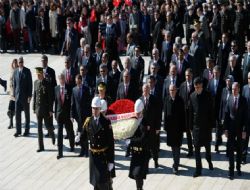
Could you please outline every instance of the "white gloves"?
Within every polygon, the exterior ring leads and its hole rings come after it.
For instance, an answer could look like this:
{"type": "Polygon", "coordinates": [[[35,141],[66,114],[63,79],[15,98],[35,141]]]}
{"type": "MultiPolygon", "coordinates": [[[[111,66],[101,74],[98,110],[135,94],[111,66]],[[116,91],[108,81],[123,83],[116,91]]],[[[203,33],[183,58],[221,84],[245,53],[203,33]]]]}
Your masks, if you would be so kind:
{"type": "Polygon", "coordinates": [[[80,142],[80,135],[81,135],[79,131],[76,137],[75,135],[75,142],[78,143],[80,142]]]}
{"type": "Polygon", "coordinates": [[[114,163],[108,163],[108,171],[111,171],[114,167],[114,163]]]}
{"type": "Polygon", "coordinates": [[[125,143],[127,147],[130,143],[130,139],[126,139],[125,142],[125,143]]]}

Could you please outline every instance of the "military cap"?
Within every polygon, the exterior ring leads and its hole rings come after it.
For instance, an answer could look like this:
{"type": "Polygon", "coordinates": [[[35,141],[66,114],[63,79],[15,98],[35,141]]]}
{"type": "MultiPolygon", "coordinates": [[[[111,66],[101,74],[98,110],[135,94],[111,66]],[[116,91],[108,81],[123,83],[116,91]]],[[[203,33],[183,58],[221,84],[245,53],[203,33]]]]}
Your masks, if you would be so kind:
{"type": "Polygon", "coordinates": [[[36,67],[35,70],[36,68],[36,73],[39,74],[43,74],[43,68],[41,67],[36,67]]]}
{"type": "Polygon", "coordinates": [[[100,82],[98,85],[98,90],[102,90],[106,89],[106,84],[104,82],[100,82]]]}
{"type": "Polygon", "coordinates": [[[194,26],[199,25],[200,25],[200,21],[198,20],[194,20],[194,26]]]}

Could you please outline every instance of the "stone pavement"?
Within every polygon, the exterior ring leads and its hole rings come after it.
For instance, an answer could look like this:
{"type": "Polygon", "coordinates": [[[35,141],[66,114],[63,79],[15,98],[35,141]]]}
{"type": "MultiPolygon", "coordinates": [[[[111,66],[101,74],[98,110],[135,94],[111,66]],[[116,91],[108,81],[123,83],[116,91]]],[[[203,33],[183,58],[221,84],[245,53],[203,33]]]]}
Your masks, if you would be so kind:
{"type": "MultiPolygon", "coordinates": [[[[7,129],[9,122],[6,112],[8,107],[9,97],[4,91],[0,86],[0,190],[19,190],[23,189],[28,190],[36,190],[40,189],[45,190],[62,190],[66,189],[75,190],[89,190],[94,188],[89,183],[88,158],[78,158],[79,146],[74,153],[69,152],[69,144],[67,140],[64,140],[64,158],[56,160],[57,150],[57,146],[52,145],[51,139],[45,138],[45,152],[39,153],[36,152],[38,146],[37,133],[37,127],[35,115],[31,112],[31,133],[30,137],[24,137],[14,138],[15,129],[7,129]]],[[[218,190],[222,189],[229,190],[250,190],[250,164],[242,165],[242,177],[236,177],[232,182],[227,178],[228,162],[225,156],[225,138],[223,138],[223,144],[221,153],[219,155],[214,152],[214,145],[212,145],[212,158],[215,170],[213,171],[208,170],[208,165],[203,154],[203,176],[195,179],[192,176],[195,169],[195,162],[194,158],[188,159],[185,156],[187,150],[186,139],[182,147],[179,173],[178,177],[172,174],[172,157],[170,148],[166,146],[165,140],[166,136],[163,130],[161,133],[161,149],[159,162],[160,166],[158,169],[154,169],[154,164],[152,160],[150,162],[150,173],[145,181],[144,190],[193,190],[197,189],[202,190],[218,190]]],[[[128,178],[129,162],[130,159],[124,157],[124,142],[117,142],[115,147],[116,175],[113,185],[114,190],[136,190],[135,181],[128,178]]],[[[0,54],[0,77],[9,80],[10,62],[14,59],[20,56],[13,54],[0,54]]],[[[35,78],[35,67],[40,65],[40,54],[31,54],[29,55],[22,55],[24,58],[24,63],[33,73],[33,81],[35,78]]],[[[57,75],[61,72],[64,66],[63,58],[58,56],[49,56],[49,65],[55,69],[57,75]]],[[[145,71],[147,67],[149,58],[147,56],[145,71]]],[[[76,122],[74,126],[76,130],[76,122]]],[[[248,155],[248,163],[250,159],[248,155]]]]}

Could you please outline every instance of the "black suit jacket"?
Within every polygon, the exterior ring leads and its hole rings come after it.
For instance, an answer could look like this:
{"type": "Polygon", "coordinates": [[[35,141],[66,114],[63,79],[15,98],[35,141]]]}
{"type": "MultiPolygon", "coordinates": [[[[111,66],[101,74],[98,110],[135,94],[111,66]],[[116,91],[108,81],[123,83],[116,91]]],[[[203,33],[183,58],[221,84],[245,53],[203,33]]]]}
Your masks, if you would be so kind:
{"type": "Polygon", "coordinates": [[[61,86],[59,85],[54,88],[55,98],[55,117],[58,123],[64,122],[66,119],[70,119],[71,101],[72,89],[67,85],[65,85],[64,94],[64,103],[62,103],[61,98],[61,86]]]}
{"type": "Polygon", "coordinates": [[[219,119],[220,107],[222,92],[222,91],[225,86],[225,84],[224,80],[221,80],[221,78],[218,82],[217,87],[217,89],[215,93],[214,83],[214,79],[211,79],[208,84],[207,88],[210,92],[214,100],[215,111],[215,115],[216,119],[220,120],[219,119]]]}
{"type": "Polygon", "coordinates": [[[250,56],[248,59],[248,53],[246,53],[244,54],[243,63],[243,84],[247,84],[248,82],[248,74],[250,71],[250,56]]]}
{"type": "Polygon", "coordinates": [[[231,95],[228,100],[227,106],[226,107],[224,125],[226,131],[227,129],[229,133],[233,135],[236,135],[241,138],[241,133],[244,131],[246,131],[247,121],[247,103],[246,99],[242,96],[239,96],[238,103],[238,107],[236,112],[234,112],[234,97],[235,96],[231,95]]]}
{"type": "MultiPolygon", "coordinates": [[[[165,102],[165,98],[169,95],[169,87],[171,83],[171,77],[169,76],[168,75],[164,81],[163,88],[163,95],[162,93],[163,102],[165,102]]],[[[178,77],[176,77],[175,85],[178,89],[180,85],[180,83],[178,77]]]]}
{"type": "Polygon", "coordinates": [[[131,60],[132,66],[132,67],[135,71],[136,73],[136,80],[137,78],[139,80],[139,84],[142,85],[143,83],[144,71],[145,63],[144,59],[140,56],[138,58],[135,56],[133,56],[131,60]]]}
{"type": "MultiPolygon", "coordinates": [[[[155,63],[157,63],[159,68],[158,73],[162,78],[165,78],[167,73],[166,69],[165,64],[161,59],[157,59],[159,60],[155,63]]],[[[152,63],[153,65],[154,61],[152,60],[149,61],[148,73],[150,76],[151,72],[150,74],[150,67],[152,63]]]]}
{"type": "Polygon", "coordinates": [[[223,78],[228,64],[228,60],[230,51],[231,50],[230,45],[229,43],[226,43],[223,49],[223,45],[221,43],[218,48],[217,59],[216,64],[220,66],[221,68],[221,77],[223,78]]]}
{"type": "Polygon", "coordinates": [[[180,84],[181,83],[185,81],[185,73],[186,69],[190,68],[190,66],[188,62],[184,59],[182,63],[182,68],[180,74],[178,71],[179,64],[178,66],[179,63],[176,64],[177,68],[177,76],[179,80],[180,84]]]}
{"type": "Polygon", "coordinates": [[[117,92],[117,96],[116,98],[117,100],[122,99],[129,99],[133,101],[137,101],[136,100],[138,97],[138,87],[134,87],[136,86],[134,84],[130,82],[128,89],[127,97],[125,94],[125,87],[123,82],[121,82],[118,87],[117,92]]]}
{"type": "Polygon", "coordinates": [[[224,87],[222,91],[221,98],[220,107],[219,120],[221,121],[223,120],[224,122],[226,108],[228,100],[232,93],[232,90],[227,88],[228,87],[224,87]]]}
{"type": "MultiPolygon", "coordinates": [[[[69,83],[66,84],[69,85],[72,89],[75,85],[75,77],[77,73],[75,69],[72,67],[70,69],[70,79],[69,83]]],[[[63,71],[64,77],[65,75],[65,80],[68,80],[66,79],[67,77],[67,69],[64,69],[63,71]]]]}
{"type": "Polygon", "coordinates": [[[19,76],[19,69],[16,69],[14,72],[14,83],[13,81],[14,89],[13,87],[14,92],[13,93],[16,100],[16,102],[23,102],[23,101],[27,102],[28,97],[32,97],[32,90],[33,86],[32,81],[32,77],[31,73],[29,69],[25,67],[23,67],[21,76],[20,74],[19,76]]]}
{"type": "Polygon", "coordinates": [[[77,122],[81,123],[84,122],[85,118],[91,115],[91,107],[90,102],[91,102],[89,90],[86,86],[82,85],[81,91],[82,89],[81,96],[80,98],[79,90],[78,86],[74,87],[72,91],[71,102],[71,113],[70,111],[71,118],[73,118],[78,121],[77,122]]]}
{"type": "Polygon", "coordinates": [[[116,100],[117,91],[119,83],[121,73],[118,69],[114,74],[113,71],[110,71],[108,75],[109,75],[109,76],[112,81],[113,87],[111,89],[111,96],[112,100],[116,100]]]}

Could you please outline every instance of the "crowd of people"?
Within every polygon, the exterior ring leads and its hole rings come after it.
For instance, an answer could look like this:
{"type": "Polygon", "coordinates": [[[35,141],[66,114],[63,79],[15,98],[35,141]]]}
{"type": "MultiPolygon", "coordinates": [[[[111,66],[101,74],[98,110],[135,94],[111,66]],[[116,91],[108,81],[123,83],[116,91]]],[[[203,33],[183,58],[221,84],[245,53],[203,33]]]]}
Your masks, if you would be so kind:
{"type": "MultiPolygon", "coordinates": [[[[229,178],[234,179],[234,151],[237,150],[236,165],[237,174],[241,176],[241,163],[246,165],[250,130],[250,5],[248,1],[235,0],[195,1],[170,0],[162,1],[75,1],[13,1],[1,0],[0,5],[0,47],[2,54],[12,49],[16,52],[42,52],[41,65],[37,69],[37,79],[33,82],[30,70],[24,66],[23,56],[13,60],[11,65],[12,71],[9,86],[10,101],[8,111],[10,122],[9,129],[14,128],[13,120],[15,116],[16,138],[22,134],[21,119],[21,111],[25,112],[25,129],[23,136],[30,136],[30,104],[33,98],[32,109],[37,116],[39,152],[44,151],[43,136],[43,121],[48,132],[45,136],[50,137],[55,145],[54,118],[57,122],[58,132],[57,136],[58,154],[57,159],[63,158],[63,127],[67,132],[65,139],[69,139],[70,149],[73,153],[75,145],[81,145],[80,156],[90,157],[90,181],[95,189],[112,189],[112,182],[111,178],[115,177],[114,157],[114,142],[112,128],[109,120],[105,116],[108,106],[117,100],[128,99],[134,101],[136,116],[141,122],[133,137],[126,140],[127,149],[124,156],[131,157],[129,177],[136,180],[137,189],[141,189],[148,170],[149,159],[153,157],[155,168],[159,168],[158,159],[160,148],[160,132],[162,125],[167,135],[166,141],[173,154],[173,173],[178,174],[183,134],[186,133],[188,148],[187,157],[195,156],[196,166],[194,177],[202,175],[200,148],[205,147],[209,169],[213,170],[211,152],[212,130],[216,131],[215,150],[219,154],[223,133],[227,136],[226,155],[229,160],[229,178]],[[55,70],[48,66],[49,61],[45,53],[65,55],[65,68],[62,72],[55,70]],[[143,56],[151,55],[147,69],[143,56]],[[75,120],[78,126],[76,132],[72,129],[75,120]],[[123,64],[120,55],[127,55],[123,64]]],[[[7,91],[7,81],[0,78],[0,83],[7,91]]]]}

